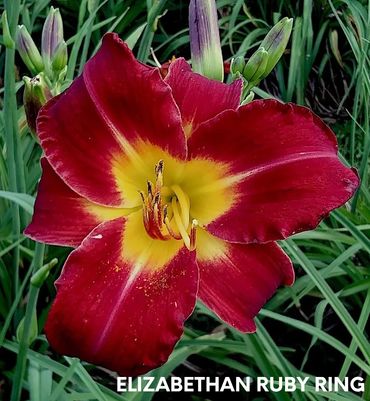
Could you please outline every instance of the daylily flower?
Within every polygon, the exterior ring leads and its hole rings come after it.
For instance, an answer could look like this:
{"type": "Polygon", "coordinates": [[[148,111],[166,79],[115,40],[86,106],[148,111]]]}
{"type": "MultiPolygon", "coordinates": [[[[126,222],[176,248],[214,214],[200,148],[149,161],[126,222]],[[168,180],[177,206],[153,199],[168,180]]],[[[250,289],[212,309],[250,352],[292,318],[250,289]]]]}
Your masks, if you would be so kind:
{"type": "Polygon", "coordinates": [[[45,330],[52,347],[60,353],[79,357],[127,375],[143,373],[165,362],[182,333],[184,321],[192,313],[197,297],[228,324],[244,332],[255,332],[254,317],[279,286],[292,284],[294,276],[290,260],[275,242],[296,232],[314,228],[326,214],[349,200],[358,185],[357,174],[342,164],[337,156],[337,143],[332,131],[309,109],[272,100],[258,101],[239,107],[242,86],[240,80],[228,85],[195,74],[184,59],[175,59],[164,80],[159,71],[139,63],[125,44],[114,34],[107,34],[99,51],[86,65],[83,72],[63,94],[50,100],[39,112],[38,133],[45,156],[42,160],[43,173],[39,187],[33,219],[26,232],[31,238],[48,243],[78,247],[69,255],[57,284],[57,295],[49,315],[45,330]]]}

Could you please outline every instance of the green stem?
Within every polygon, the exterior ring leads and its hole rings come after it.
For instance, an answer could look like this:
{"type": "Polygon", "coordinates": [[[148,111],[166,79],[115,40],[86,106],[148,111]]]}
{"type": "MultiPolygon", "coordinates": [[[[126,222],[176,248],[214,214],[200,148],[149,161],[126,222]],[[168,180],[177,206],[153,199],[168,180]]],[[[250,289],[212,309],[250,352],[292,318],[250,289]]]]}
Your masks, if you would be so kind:
{"type": "MultiPolygon", "coordinates": [[[[11,401],[20,401],[22,389],[22,383],[26,368],[27,356],[32,319],[36,307],[39,291],[39,287],[31,284],[29,294],[29,298],[27,304],[24,321],[24,328],[22,337],[20,341],[14,378],[11,396],[11,401]]],[[[44,254],[45,246],[44,244],[36,243],[35,254],[33,261],[33,272],[35,273],[42,265],[44,254]]]]}
{"type": "Polygon", "coordinates": [[[145,63],[148,59],[154,36],[158,19],[166,6],[167,0],[161,0],[151,3],[148,3],[148,10],[147,25],[145,29],[139,46],[137,58],[141,61],[145,63]]]}
{"type": "Polygon", "coordinates": [[[364,401],[370,401],[370,378],[369,374],[366,378],[365,383],[365,389],[363,397],[364,401]]]}
{"type": "MultiPolygon", "coordinates": [[[[16,119],[17,107],[16,99],[14,63],[15,57],[15,49],[7,47],[5,54],[4,98],[4,122],[5,140],[7,148],[7,164],[9,180],[9,190],[13,192],[18,192],[16,159],[17,157],[17,132],[14,123],[16,119]]],[[[12,38],[15,38],[15,30],[19,15],[20,5],[20,0],[5,0],[5,9],[8,15],[9,28],[12,38]]],[[[14,203],[11,205],[12,227],[12,232],[15,238],[19,237],[20,231],[20,219],[19,206],[14,203]]],[[[15,247],[12,255],[14,280],[14,290],[16,295],[19,289],[19,246],[15,247]]]]}
{"type": "Polygon", "coordinates": [[[11,323],[11,321],[15,312],[20,301],[24,291],[27,283],[31,276],[32,270],[31,266],[25,277],[15,298],[6,318],[2,328],[0,332],[0,349],[3,345],[3,343],[8,330],[11,323]]]}
{"type": "Polygon", "coordinates": [[[370,350],[369,343],[366,337],[356,324],[350,314],[327,283],[326,281],[311,262],[296,244],[293,240],[289,239],[285,241],[286,247],[292,256],[299,262],[301,266],[324,296],[349,332],[365,358],[367,364],[370,364],[370,350]]]}
{"type": "Polygon", "coordinates": [[[91,36],[93,25],[94,20],[92,18],[89,22],[88,28],[86,34],[84,41],[84,43],[82,53],[80,58],[80,62],[78,75],[82,74],[83,69],[87,59],[89,47],[91,40],[91,36]]]}
{"type": "MultiPolygon", "coordinates": [[[[363,153],[359,168],[360,184],[360,188],[356,191],[355,195],[351,204],[351,211],[354,213],[356,210],[361,190],[361,186],[366,184],[366,178],[369,158],[370,152],[370,142],[369,119],[369,107],[368,100],[364,98],[364,129],[365,135],[364,142],[363,153]]],[[[364,89],[364,93],[366,93],[366,89],[364,89]]]]}
{"type": "MultiPolygon", "coordinates": [[[[358,322],[359,329],[364,332],[369,318],[370,308],[370,290],[369,290],[366,297],[360,316],[358,322]]],[[[347,375],[352,362],[347,356],[345,359],[340,372],[339,374],[339,378],[344,379],[347,375]]],[[[353,338],[350,345],[350,350],[351,354],[356,354],[358,348],[357,343],[353,338]]],[[[368,384],[370,387],[370,382],[368,384]]],[[[369,387],[369,391],[370,393],[370,389],[369,387]]]]}

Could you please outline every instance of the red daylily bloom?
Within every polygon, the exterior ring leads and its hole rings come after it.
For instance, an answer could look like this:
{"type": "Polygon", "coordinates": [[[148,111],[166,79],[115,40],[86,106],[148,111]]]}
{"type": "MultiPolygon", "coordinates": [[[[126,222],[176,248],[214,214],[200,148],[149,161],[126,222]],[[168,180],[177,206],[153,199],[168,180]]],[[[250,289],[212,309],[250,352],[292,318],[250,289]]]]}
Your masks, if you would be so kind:
{"type": "Polygon", "coordinates": [[[184,321],[192,312],[197,296],[225,322],[244,332],[255,331],[254,317],[281,284],[293,284],[294,276],[290,260],[274,241],[300,231],[314,228],[325,215],[349,200],[358,185],[357,174],[339,162],[335,137],[329,128],[308,109],[271,100],[255,101],[240,108],[241,81],[228,85],[208,79],[192,72],[185,60],[179,58],[170,65],[164,80],[158,71],[138,62],[124,43],[114,33],[104,36],[102,47],[86,65],[83,73],[64,93],[48,102],[38,116],[38,133],[45,156],[42,161],[43,170],[32,222],[25,231],[28,236],[43,242],[77,247],[69,256],[57,284],[57,295],[46,324],[46,334],[53,348],[63,354],[76,356],[127,375],[138,375],[165,362],[182,332],[184,321]]]}

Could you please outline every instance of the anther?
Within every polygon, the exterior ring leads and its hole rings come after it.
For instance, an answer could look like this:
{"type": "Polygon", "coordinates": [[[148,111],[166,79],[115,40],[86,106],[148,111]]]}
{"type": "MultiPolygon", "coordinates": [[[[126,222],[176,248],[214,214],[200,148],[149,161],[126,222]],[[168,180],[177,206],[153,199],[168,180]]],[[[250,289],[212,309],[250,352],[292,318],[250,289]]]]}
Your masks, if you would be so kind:
{"type": "Polygon", "coordinates": [[[155,167],[155,171],[156,175],[158,175],[162,173],[163,173],[164,163],[164,161],[163,160],[159,160],[158,164],[155,167]]]}
{"type": "Polygon", "coordinates": [[[143,204],[143,219],[145,228],[150,236],[155,239],[164,240],[174,239],[183,241],[185,246],[191,251],[195,250],[196,244],[196,229],[198,226],[198,221],[193,219],[189,228],[190,212],[190,200],[186,193],[177,184],[167,188],[163,186],[163,176],[164,164],[163,160],[159,160],[154,169],[155,173],[155,184],[147,180],[147,195],[143,191],[139,191],[143,204]],[[163,200],[170,198],[170,212],[167,204],[163,205],[163,200]]]}
{"type": "Polygon", "coordinates": [[[191,251],[195,250],[196,246],[196,230],[198,226],[198,221],[195,219],[193,219],[191,228],[190,237],[190,245],[189,250],[191,251]]]}
{"type": "Polygon", "coordinates": [[[143,203],[145,203],[145,196],[144,192],[140,190],[141,191],[138,191],[142,200],[143,203]]]}
{"type": "Polygon", "coordinates": [[[159,192],[156,192],[154,199],[154,205],[159,205],[161,199],[160,194],[159,192]]]}
{"type": "Polygon", "coordinates": [[[148,195],[150,196],[150,200],[152,198],[153,194],[153,184],[151,183],[152,182],[148,180],[147,183],[147,187],[148,195]]]}
{"type": "Polygon", "coordinates": [[[164,205],[163,210],[163,223],[165,223],[166,217],[167,219],[168,209],[168,205],[166,205],[168,204],[164,205]]]}
{"type": "Polygon", "coordinates": [[[163,185],[163,174],[164,164],[163,160],[160,160],[155,167],[156,181],[156,186],[155,184],[156,190],[156,191],[160,191],[163,185]]]}

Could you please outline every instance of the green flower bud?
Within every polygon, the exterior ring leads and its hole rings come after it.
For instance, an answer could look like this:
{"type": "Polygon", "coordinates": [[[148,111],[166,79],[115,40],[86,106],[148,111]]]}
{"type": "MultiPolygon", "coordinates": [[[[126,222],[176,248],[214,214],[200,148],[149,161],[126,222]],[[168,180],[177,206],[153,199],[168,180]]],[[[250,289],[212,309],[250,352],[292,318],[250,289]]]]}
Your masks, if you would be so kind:
{"type": "Polygon", "coordinates": [[[248,82],[252,83],[256,83],[260,80],[266,69],[267,64],[268,60],[268,52],[262,47],[257,50],[250,58],[247,63],[243,71],[243,75],[248,82]]]}
{"type": "Polygon", "coordinates": [[[67,43],[63,40],[56,49],[51,61],[52,70],[56,72],[57,73],[64,69],[64,68],[67,64],[68,58],[67,43]]]}
{"type": "Polygon", "coordinates": [[[230,70],[232,74],[237,74],[238,72],[241,74],[242,74],[245,67],[245,61],[244,57],[240,56],[233,58],[231,62],[230,70]]]}
{"type": "Polygon", "coordinates": [[[60,12],[58,8],[51,7],[48,15],[45,21],[42,32],[42,39],[41,50],[42,56],[46,65],[49,65],[57,49],[63,40],[63,23],[62,18],[60,12]]]}
{"type": "MultiPolygon", "coordinates": [[[[29,335],[28,339],[26,339],[27,345],[31,345],[33,341],[37,338],[38,332],[38,324],[37,319],[36,310],[32,313],[31,321],[29,335]]],[[[20,343],[23,337],[24,329],[24,322],[25,318],[23,318],[20,322],[17,328],[16,333],[16,337],[18,342],[20,343]]]]}
{"type": "Polygon", "coordinates": [[[25,111],[26,116],[28,125],[32,133],[36,133],[36,121],[38,113],[41,108],[48,100],[52,98],[52,95],[48,86],[42,74],[40,74],[33,78],[25,77],[23,78],[25,85],[23,99],[25,111]]]}
{"type": "Polygon", "coordinates": [[[221,48],[216,5],[215,0],[191,0],[189,7],[189,19],[190,41],[192,65],[193,70],[209,78],[222,81],[224,76],[224,68],[221,48]]]}
{"type": "Polygon", "coordinates": [[[255,93],[254,92],[250,92],[241,103],[241,106],[245,105],[253,101],[254,97],[255,97],[255,93]]]}
{"type": "Polygon", "coordinates": [[[37,74],[44,70],[44,65],[40,53],[35,44],[31,36],[28,31],[24,25],[20,25],[17,30],[16,41],[16,46],[19,53],[22,59],[32,74],[37,74]]]}
{"type": "Polygon", "coordinates": [[[15,45],[15,43],[10,32],[9,24],[8,23],[7,12],[8,11],[4,10],[1,18],[3,30],[3,41],[4,45],[8,48],[14,49],[15,45]]]}
{"type": "Polygon", "coordinates": [[[271,29],[262,42],[260,46],[261,48],[263,47],[268,53],[268,60],[266,68],[264,73],[261,77],[261,79],[265,78],[272,70],[276,65],[280,59],[284,52],[288,43],[292,31],[293,23],[293,19],[285,17],[280,21],[271,29]]]}
{"type": "Polygon", "coordinates": [[[49,275],[51,269],[58,263],[58,259],[54,258],[48,263],[42,266],[31,278],[31,284],[36,287],[40,288],[46,279],[49,275]]]}

